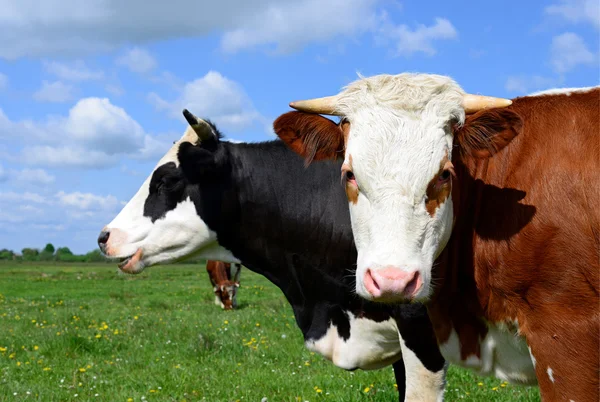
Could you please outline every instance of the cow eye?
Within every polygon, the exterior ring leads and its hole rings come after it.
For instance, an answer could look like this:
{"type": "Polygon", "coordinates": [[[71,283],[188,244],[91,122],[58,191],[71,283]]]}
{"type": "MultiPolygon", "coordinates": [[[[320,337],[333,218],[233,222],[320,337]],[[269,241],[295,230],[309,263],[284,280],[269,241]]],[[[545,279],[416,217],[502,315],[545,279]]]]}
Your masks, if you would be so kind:
{"type": "Polygon", "coordinates": [[[349,181],[355,181],[355,177],[352,171],[346,171],[346,180],[349,181]]]}
{"type": "Polygon", "coordinates": [[[447,182],[451,178],[452,174],[450,170],[448,169],[444,170],[443,170],[441,174],[439,176],[439,181],[443,183],[447,182]]]}

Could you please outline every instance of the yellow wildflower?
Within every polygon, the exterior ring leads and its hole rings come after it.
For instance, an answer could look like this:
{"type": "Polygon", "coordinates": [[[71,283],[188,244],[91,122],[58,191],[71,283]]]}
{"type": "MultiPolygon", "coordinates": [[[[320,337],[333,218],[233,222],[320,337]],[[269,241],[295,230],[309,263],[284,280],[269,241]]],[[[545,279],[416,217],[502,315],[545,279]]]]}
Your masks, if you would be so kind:
{"type": "Polygon", "coordinates": [[[43,371],[49,371],[52,369],[50,367],[47,367],[43,368],[43,371]]]}
{"type": "Polygon", "coordinates": [[[34,345],[33,349],[36,351],[40,348],[36,345],[34,345]]]}
{"type": "Polygon", "coordinates": [[[134,320],[137,320],[138,318],[137,314],[135,317],[134,315],[134,320]]]}
{"type": "Polygon", "coordinates": [[[128,397],[127,402],[132,402],[135,400],[133,398],[129,398],[128,397]]]}
{"type": "Polygon", "coordinates": [[[96,334],[95,337],[96,338],[98,339],[102,337],[102,335],[100,334],[96,334]]]}
{"type": "Polygon", "coordinates": [[[16,364],[17,366],[21,366],[21,362],[18,361],[16,364]]]}
{"type": "Polygon", "coordinates": [[[482,385],[483,387],[483,383],[481,382],[480,381],[477,385],[481,387],[482,385]]]}
{"type": "Polygon", "coordinates": [[[497,391],[498,389],[498,387],[493,387],[492,389],[493,391],[497,391]]]}
{"type": "Polygon", "coordinates": [[[79,372],[83,373],[87,371],[86,370],[85,368],[79,368],[79,372]]]}
{"type": "Polygon", "coordinates": [[[364,393],[368,393],[370,391],[370,387],[366,387],[364,390],[364,393]]]}
{"type": "Polygon", "coordinates": [[[2,353],[7,351],[7,348],[5,347],[0,347],[0,352],[2,352],[2,353]]]}
{"type": "Polygon", "coordinates": [[[117,329],[116,328],[113,332],[114,335],[118,335],[119,334],[119,330],[117,329]]]}
{"type": "Polygon", "coordinates": [[[14,352],[10,354],[9,357],[10,359],[14,359],[16,356],[16,352],[15,354],[14,352]]]}

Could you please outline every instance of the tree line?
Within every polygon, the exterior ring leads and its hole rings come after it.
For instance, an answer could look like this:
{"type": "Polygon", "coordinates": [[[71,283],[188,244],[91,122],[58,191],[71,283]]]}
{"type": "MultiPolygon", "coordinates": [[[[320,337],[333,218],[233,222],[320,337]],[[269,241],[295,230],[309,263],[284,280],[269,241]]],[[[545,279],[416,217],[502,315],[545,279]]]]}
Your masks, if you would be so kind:
{"type": "MultiPolygon", "coordinates": [[[[33,248],[23,248],[20,254],[11,250],[5,248],[0,250],[0,261],[15,261],[38,262],[49,262],[53,261],[57,262],[76,263],[97,263],[101,262],[110,263],[116,263],[113,259],[106,258],[99,249],[96,249],[84,254],[75,254],[67,247],[61,247],[55,248],[54,244],[48,243],[43,249],[33,248]]],[[[189,259],[181,262],[186,263],[199,262],[203,259],[189,259]]]]}
{"type": "Polygon", "coordinates": [[[0,260],[25,261],[48,261],[71,262],[85,263],[86,262],[111,262],[110,260],[103,256],[100,250],[96,249],[84,254],[75,254],[67,247],[61,247],[55,248],[54,244],[48,243],[43,249],[33,248],[23,248],[20,254],[12,250],[6,249],[0,249],[0,260]]]}

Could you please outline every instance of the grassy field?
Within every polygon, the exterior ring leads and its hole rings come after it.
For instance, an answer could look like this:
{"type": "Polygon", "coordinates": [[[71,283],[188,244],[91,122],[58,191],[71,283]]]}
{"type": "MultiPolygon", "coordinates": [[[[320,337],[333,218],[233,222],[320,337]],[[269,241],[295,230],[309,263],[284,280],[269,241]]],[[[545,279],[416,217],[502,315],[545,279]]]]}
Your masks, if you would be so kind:
{"type": "MultiPolygon", "coordinates": [[[[212,303],[214,297],[203,265],[181,265],[149,268],[140,276],[124,276],[112,265],[45,265],[39,264],[0,264],[0,401],[259,401],[265,397],[270,401],[397,401],[392,369],[346,372],[304,348],[301,334],[295,324],[292,311],[279,290],[262,277],[243,269],[239,294],[240,309],[226,313],[212,303]]],[[[490,378],[478,378],[463,370],[450,368],[446,400],[503,401],[537,401],[540,397],[536,389],[512,386],[490,378]]]]}

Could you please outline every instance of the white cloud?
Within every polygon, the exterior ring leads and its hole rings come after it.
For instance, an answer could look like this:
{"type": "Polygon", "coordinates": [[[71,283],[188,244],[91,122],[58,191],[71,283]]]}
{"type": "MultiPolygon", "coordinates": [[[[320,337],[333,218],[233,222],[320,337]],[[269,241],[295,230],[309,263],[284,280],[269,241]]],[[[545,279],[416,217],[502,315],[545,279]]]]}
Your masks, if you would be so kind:
{"type": "Polygon", "coordinates": [[[153,104],[157,110],[165,110],[172,118],[181,119],[182,109],[186,108],[200,117],[207,117],[225,130],[230,130],[234,131],[242,129],[256,122],[264,119],[254,108],[249,98],[243,89],[238,83],[227,78],[215,71],[209,71],[205,76],[185,84],[180,97],[171,101],[166,101],[155,93],[149,93],[148,98],[149,102],[153,104]]]}
{"type": "Polygon", "coordinates": [[[113,50],[125,45],[140,45],[176,38],[191,38],[214,34],[222,35],[221,49],[230,53],[263,45],[273,45],[277,50],[285,52],[300,48],[310,43],[328,41],[340,35],[353,35],[373,28],[377,4],[383,0],[336,0],[324,2],[317,0],[256,0],[242,2],[238,0],[221,0],[217,2],[200,2],[193,0],[178,0],[174,2],[155,2],[151,4],[142,0],[107,0],[82,3],[78,0],[46,0],[42,3],[29,0],[23,0],[2,8],[0,16],[0,58],[11,59],[56,56],[72,57],[113,50]]]}
{"type": "Polygon", "coordinates": [[[439,17],[435,19],[435,24],[428,26],[419,23],[414,30],[406,25],[395,25],[388,22],[385,22],[380,29],[380,33],[383,37],[384,42],[390,40],[394,42],[394,54],[397,56],[409,56],[415,53],[423,53],[429,56],[433,56],[436,52],[434,45],[434,41],[455,39],[459,36],[456,30],[449,20],[439,17]]]}
{"type": "Polygon", "coordinates": [[[264,45],[274,45],[277,52],[286,53],[300,49],[308,43],[328,41],[340,35],[352,35],[373,29],[376,19],[374,7],[376,0],[334,0],[330,1],[312,0],[290,2],[274,2],[257,12],[250,13],[244,18],[240,20],[235,29],[226,32],[223,36],[221,42],[221,47],[224,52],[231,53],[264,45]]]}
{"type": "Polygon", "coordinates": [[[74,88],[72,85],[66,84],[60,81],[51,82],[43,81],[41,88],[33,94],[33,97],[36,101],[41,102],[64,103],[74,98],[74,88]]]}
{"type": "Polygon", "coordinates": [[[116,197],[111,195],[105,196],[101,196],[90,193],[84,193],[78,192],[68,193],[61,191],[55,195],[59,204],[63,206],[75,208],[79,210],[113,210],[119,207],[120,204],[116,197]]]}
{"type": "Polygon", "coordinates": [[[554,69],[558,73],[565,73],[580,65],[589,65],[598,64],[598,56],[593,54],[587,47],[582,38],[575,33],[567,32],[553,38],[551,48],[551,63],[554,69]]]}
{"type": "Polygon", "coordinates": [[[550,5],[545,8],[545,13],[549,15],[555,16],[568,22],[576,24],[579,23],[591,23],[596,29],[600,29],[600,2],[597,0],[560,0],[557,4],[550,5]]]}
{"type": "Polygon", "coordinates": [[[20,193],[12,191],[0,192],[0,228],[5,229],[11,225],[20,224],[26,229],[31,228],[35,225],[51,230],[59,230],[71,227],[78,229],[82,226],[99,226],[117,212],[122,207],[122,203],[113,195],[100,195],[89,193],[60,191],[54,194],[45,196],[37,193],[27,192],[20,193]]]}
{"type": "Polygon", "coordinates": [[[15,205],[20,205],[20,202],[33,202],[37,204],[44,204],[48,203],[46,197],[36,193],[27,192],[23,193],[18,193],[11,191],[5,192],[0,192],[0,202],[8,202],[15,203],[15,205]]]}
{"type": "Polygon", "coordinates": [[[0,90],[2,90],[8,87],[8,78],[5,74],[1,73],[0,74],[0,90]]]}
{"type": "Polygon", "coordinates": [[[42,122],[25,121],[13,122],[0,110],[0,138],[9,138],[26,144],[19,155],[7,155],[7,159],[15,162],[44,167],[64,167],[103,168],[115,165],[122,156],[129,156],[138,159],[153,159],[163,154],[167,148],[165,142],[146,133],[140,125],[120,107],[113,105],[107,98],[84,98],[77,102],[70,110],[67,116],[53,116],[42,122]]]}
{"type": "Polygon", "coordinates": [[[70,63],[63,63],[55,61],[44,61],[44,67],[46,71],[62,80],[67,81],[79,82],[93,80],[98,80],[104,78],[104,73],[99,70],[92,70],[87,67],[84,61],[78,60],[70,63]]]}
{"type": "Polygon", "coordinates": [[[145,50],[138,47],[130,49],[123,55],[116,60],[117,65],[125,66],[126,67],[133,72],[140,73],[145,73],[150,71],[156,68],[157,64],[156,60],[150,53],[145,50]]]}
{"type": "Polygon", "coordinates": [[[104,152],[110,155],[122,153],[128,153],[139,149],[143,141],[144,131],[140,125],[121,108],[112,104],[107,98],[83,98],[69,112],[68,116],[64,121],[63,126],[69,138],[84,145],[88,148],[104,152]]]}
{"type": "Polygon", "coordinates": [[[37,166],[77,168],[107,168],[117,163],[118,159],[115,155],[108,155],[102,152],[75,146],[53,146],[45,145],[43,146],[28,146],[23,149],[18,159],[26,164],[37,166]]]}
{"type": "Polygon", "coordinates": [[[10,170],[10,179],[15,182],[20,183],[40,185],[45,185],[50,184],[55,182],[55,176],[48,174],[44,169],[26,169],[20,170],[10,170]]]}
{"type": "Polygon", "coordinates": [[[523,75],[517,76],[509,76],[505,84],[505,88],[507,92],[522,95],[533,93],[534,91],[538,91],[555,87],[561,84],[562,80],[556,78],[552,78],[535,75],[531,76],[523,75]]]}

